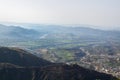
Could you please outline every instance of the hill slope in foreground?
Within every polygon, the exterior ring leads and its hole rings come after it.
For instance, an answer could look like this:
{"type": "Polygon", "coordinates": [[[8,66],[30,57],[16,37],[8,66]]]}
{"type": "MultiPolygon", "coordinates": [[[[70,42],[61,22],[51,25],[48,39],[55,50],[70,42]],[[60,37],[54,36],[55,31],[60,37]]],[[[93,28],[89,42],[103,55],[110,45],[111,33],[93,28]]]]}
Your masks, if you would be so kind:
{"type": "Polygon", "coordinates": [[[73,65],[59,64],[52,63],[37,57],[23,50],[16,48],[11,48],[1,47],[0,50],[0,80],[119,80],[111,75],[110,75],[103,73],[97,72],[92,70],[86,69],[77,65],[73,65]]]}

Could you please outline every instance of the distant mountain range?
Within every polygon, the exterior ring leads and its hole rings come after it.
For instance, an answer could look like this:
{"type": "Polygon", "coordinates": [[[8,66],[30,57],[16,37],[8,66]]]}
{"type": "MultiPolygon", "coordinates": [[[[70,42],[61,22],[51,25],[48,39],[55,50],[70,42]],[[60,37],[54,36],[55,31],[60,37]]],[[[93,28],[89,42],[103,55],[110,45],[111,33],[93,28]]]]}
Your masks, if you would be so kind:
{"type": "Polygon", "coordinates": [[[60,63],[59,64],[54,63],[54,64],[52,63],[37,57],[23,50],[18,48],[14,48],[0,47],[0,80],[119,80],[111,75],[109,75],[104,73],[100,73],[92,70],[86,69],[77,65],[68,65],[60,63]]]}
{"type": "Polygon", "coordinates": [[[30,29],[26,29],[19,26],[7,26],[0,24],[0,39],[14,39],[12,40],[17,39],[23,39],[21,40],[28,39],[32,39],[33,37],[36,38],[36,35],[37,37],[39,33],[37,31],[30,29]]]}
{"type": "Polygon", "coordinates": [[[33,24],[32,29],[23,28],[19,26],[6,26],[1,24],[0,27],[0,39],[19,39],[23,40],[30,39],[38,39],[42,36],[46,34],[47,34],[46,38],[54,38],[52,39],[57,38],[80,38],[81,36],[81,39],[103,39],[101,40],[110,39],[118,39],[119,36],[120,38],[120,31],[107,31],[95,29],[84,27],[68,27],[56,25],[50,25],[44,26],[36,25],[34,26],[33,24]]]}

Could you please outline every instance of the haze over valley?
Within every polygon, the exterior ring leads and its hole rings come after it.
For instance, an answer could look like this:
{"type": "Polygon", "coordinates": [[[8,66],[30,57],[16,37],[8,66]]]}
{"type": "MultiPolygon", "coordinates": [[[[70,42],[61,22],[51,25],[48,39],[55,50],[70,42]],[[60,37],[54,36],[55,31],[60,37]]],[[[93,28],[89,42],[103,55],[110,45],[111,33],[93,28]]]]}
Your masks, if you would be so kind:
{"type": "Polygon", "coordinates": [[[37,25],[31,25],[34,26],[30,29],[21,27],[22,26],[13,26],[15,25],[7,26],[1,23],[0,28],[0,46],[9,47],[15,47],[23,49],[38,57],[42,58],[51,62],[56,63],[76,64],[77,64],[86,68],[99,71],[100,72],[111,74],[117,77],[119,77],[120,69],[119,71],[120,49],[120,31],[110,30],[103,30],[91,28],[89,28],[82,26],[76,27],[68,26],[70,27],[55,25],[43,25],[45,26],[37,25]],[[115,63],[114,64],[114,65],[111,64],[115,63]]]}

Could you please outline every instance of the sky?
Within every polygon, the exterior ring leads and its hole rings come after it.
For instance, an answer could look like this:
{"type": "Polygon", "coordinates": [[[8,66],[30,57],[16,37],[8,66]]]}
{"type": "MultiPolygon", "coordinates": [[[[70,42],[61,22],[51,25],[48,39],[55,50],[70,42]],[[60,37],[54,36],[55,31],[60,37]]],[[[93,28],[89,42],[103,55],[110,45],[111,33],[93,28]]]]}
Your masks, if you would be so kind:
{"type": "Polygon", "coordinates": [[[108,28],[120,28],[120,0],[0,0],[0,21],[3,22],[14,22],[27,23],[31,23],[48,24],[52,24],[69,25],[75,25],[84,24],[91,25],[100,26],[108,28]]]}

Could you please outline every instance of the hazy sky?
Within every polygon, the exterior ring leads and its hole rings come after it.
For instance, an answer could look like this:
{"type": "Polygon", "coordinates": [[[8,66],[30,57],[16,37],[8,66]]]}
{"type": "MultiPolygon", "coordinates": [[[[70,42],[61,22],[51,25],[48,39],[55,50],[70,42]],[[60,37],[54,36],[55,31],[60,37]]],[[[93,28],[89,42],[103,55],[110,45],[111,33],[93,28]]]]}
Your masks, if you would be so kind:
{"type": "Polygon", "coordinates": [[[120,26],[120,0],[0,0],[0,21],[17,22],[37,23],[58,24],[87,24],[101,26],[120,26]]]}

